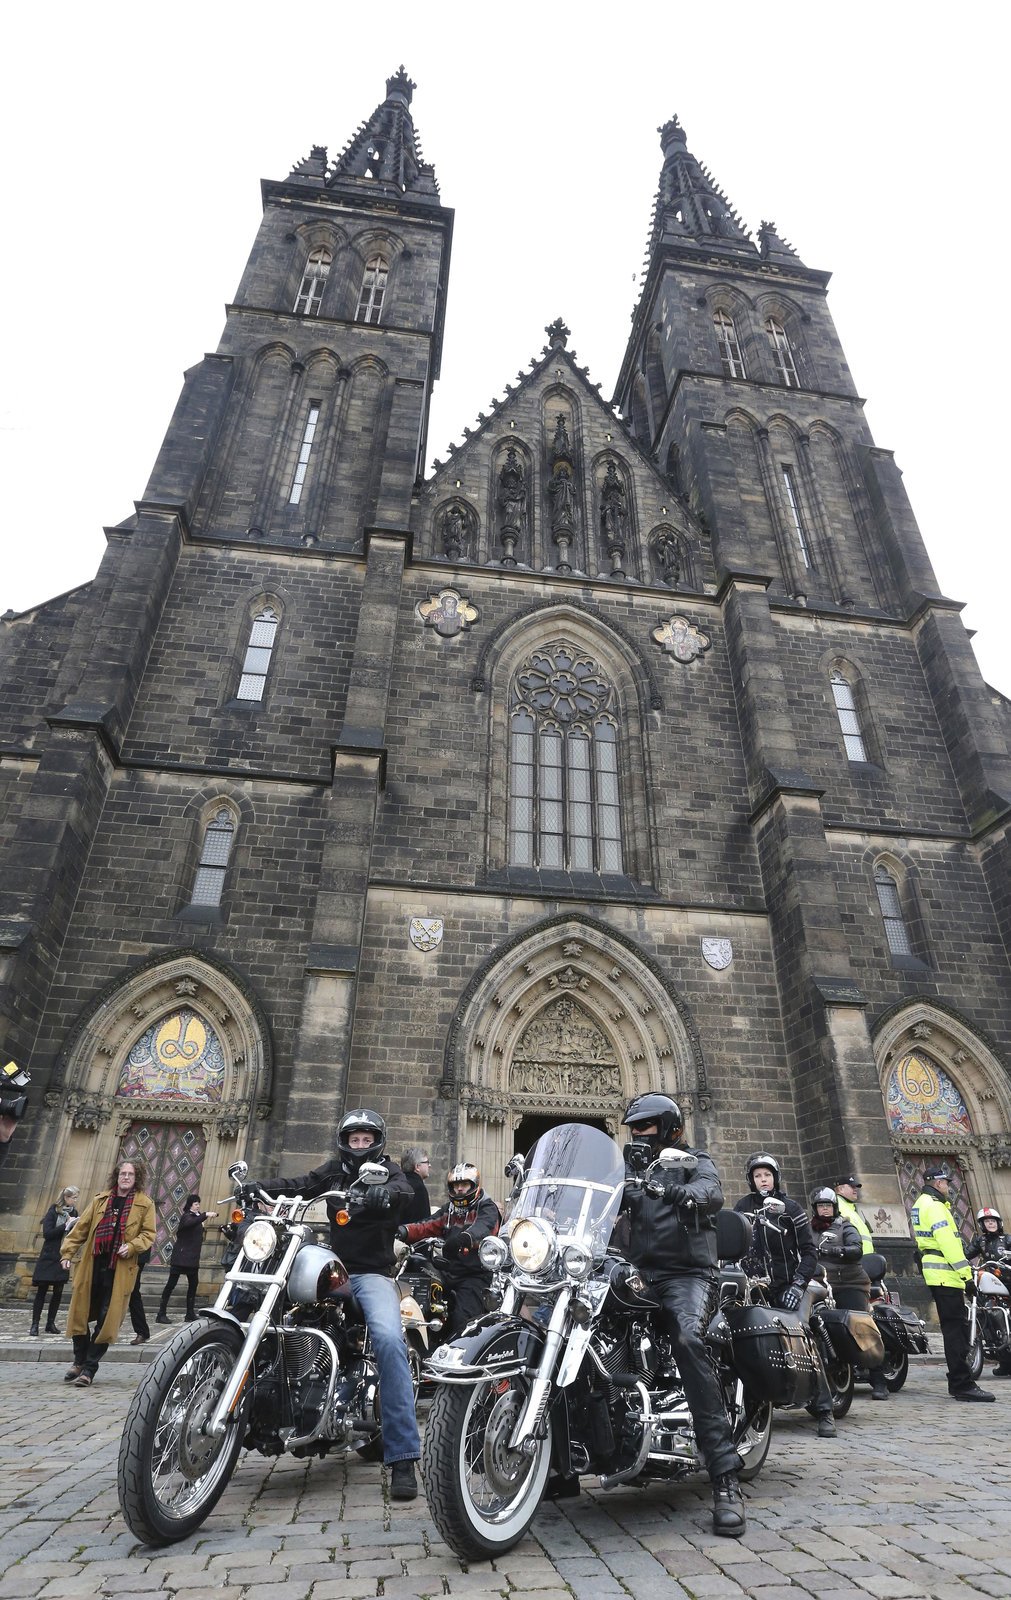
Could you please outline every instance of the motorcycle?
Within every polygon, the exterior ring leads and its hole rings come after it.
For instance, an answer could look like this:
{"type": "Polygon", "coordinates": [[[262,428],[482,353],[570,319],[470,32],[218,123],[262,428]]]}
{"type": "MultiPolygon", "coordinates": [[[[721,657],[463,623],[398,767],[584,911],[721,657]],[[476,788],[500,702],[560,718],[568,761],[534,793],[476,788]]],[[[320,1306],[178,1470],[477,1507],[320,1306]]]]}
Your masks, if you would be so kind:
{"type": "MultiPolygon", "coordinates": [[[[819,1366],[824,1375],[831,1395],[833,1416],[838,1420],[846,1415],[852,1403],[854,1383],[853,1352],[846,1344],[846,1314],[837,1308],[822,1267],[818,1267],[806,1289],[796,1313],[779,1313],[784,1318],[793,1315],[806,1333],[806,1362],[812,1366],[813,1383],[805,1386],[800,1395],[785,1403],[792,1408],[802,1404],[813,1414],[819,1366]]],[[[787,1230],[779,1223],[787,1209],[782,1199],[770,1195],[764,1201],[756,1217],[765,1229],[784,1236],[787,1230]]],[[[766,1304],[771,1283],[769,1278],[761,1276],[750,1279],[752,1302],[766,1304]]],[[[795,1339],[797,1359],[801,1359],[805,1338],[795,1339]]]]}
{"type": "Polygon", "coordinates": [[[981,1375],[985,1359],[1005,1363],[1011,1359],[1011,1257],[979,1259],[973,1266],[973,1275],[978,1293],[969,1303],[969,1369],[974,1381],[981,1375]]]}
{"type": "MultiPolygon", "coordinates": [[[[352,1298],[348,1271],[333,1250],[316,1242],[317,1227],[305,1215],[316,1202],[299,1196],[274,1198],[246,1180],[248,1167],[241,1161],[228,1169],[236,1188],[233,1208],[245,1216],[259,1204],[261,1214],[244,1222],[239,1251],[213,1307],[203,1309],[196,1321],[180,1327],[141,1379],[130,1406],[121,1439],[118,1468],[119,1501],[126,1523],[141,1543],[156,1546],[186,1537],[202,1524],[226,1488],[243,1447],[270,1457],[286,1453],[301,1458],[354,1449],[366,1459],[381,1459],[382,1445],[378,1373],[367,1328],[352,1298]]],[[[379,1163],[363,1163],[354,1183],[319,1198],[337,1202],[336,1223],[345,1226],[370,1186],[387,1182],[388,1170],[379,1163]]],[[[417,1390],[421,1360],[408,1344],[417,1390]]]]}
{"type": "MultiPolygon", "coordinates": [[[[872,1313],[884,1347],[884,1361],[880,1366],[889,1390],[894,1393],[902,1389],[908,1375],[910,1354],[923,1354],[928,1349],[925,1324],[914,1311],[901,1305],[898,1294],[889,1289],[884,1280],[887,1264],[884,1257],[876,1253],[868,1253],[862,1259],[862,1264],[871,1279],[870,1297],[872,1313]]],[[[860,1369],[854,1374],[858,1382],[870,1381],[866,1369],[860,1369]]]]}
{"type": "MultiPolygon", "coordinates": [[[[421,1468],[430,1510],[445,1542],[465,1561],[500,1555],[523,1539],[547,1493],[575,1491],[579,1475],[595,1473],[604,1489],[620,1484],[684,1480],[704,1469],[668,1332],[662,1327],[657,1300],[639,1273],[614,1247],[612,1236],[627,1179],[620,1147],[598,1128],[566,1123],[543,1135],[528,1157],[504,1231],[481,1242],[480,1260],[494,1275],[489,1297],[497,1307],[436,1351],[425,1369],[436,1387],[423,1442],[421,1468]]],[[[769,1449],[772,1406],[750,1395],[730,1360],[734,1341],[725,1316],[746,1294],[746,1276],[730,1266],[720,1279],[720,1305],[707,1335],[736,1447],[744,1460],[744,1479],[757,1475],[769,1449]]],[[[696,1158],[670,1149],[634,1180],[654,1192],[676,1172],[688,1178],[696,1158]]],[[[720,1213],[740,1228],[733,1246],[720,1252],[739,1259],[750,1243],[750,1229],[735,1213],[720,1213]]]]}
{"type": "Polygon", "coordinates": [[[447,1293],[440,1274],[441,1239],[425,1239],[411,1246],[397,1241],[394,1247],[397,1263],[394,1275],[400,1289],[402,1318],[409,1347],[418,1357],[419,1370],[418,1391],[420,1397],[429,1398],[434,1387],[425,1377],[423,1364],[445,1337],[449,1313],[447,1293]]]}

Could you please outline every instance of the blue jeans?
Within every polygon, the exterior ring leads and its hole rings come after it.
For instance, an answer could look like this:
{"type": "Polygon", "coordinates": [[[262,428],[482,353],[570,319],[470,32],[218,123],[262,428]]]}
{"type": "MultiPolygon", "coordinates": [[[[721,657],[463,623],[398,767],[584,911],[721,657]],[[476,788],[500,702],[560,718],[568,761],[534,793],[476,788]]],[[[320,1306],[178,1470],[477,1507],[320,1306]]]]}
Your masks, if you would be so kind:
{"type": "Polygon", "coordinates": [[[351,1287],[367,1323],[379,1372],[384,1462],[389,1463],[420,1458],[420,1444],[410,1367],[402,1329],[399,1292],[393,1280],[378,1274],[354,1274],[350,1276],[351,1287]]]}

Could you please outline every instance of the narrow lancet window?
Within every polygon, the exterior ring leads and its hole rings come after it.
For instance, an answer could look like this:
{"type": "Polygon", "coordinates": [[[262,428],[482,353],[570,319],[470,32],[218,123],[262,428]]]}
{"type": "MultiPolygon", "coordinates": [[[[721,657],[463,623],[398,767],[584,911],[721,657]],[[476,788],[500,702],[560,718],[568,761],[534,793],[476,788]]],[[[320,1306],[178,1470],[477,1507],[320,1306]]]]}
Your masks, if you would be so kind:
{"type": "Polygon", "coordinates": [[[868,762],[867,749],[860,722],[858,709],[852,685],[837,669],[831,673],[830,679],[833,696],[848,759],[852,762],[868,762]]]}
{"type": "Polygon", "coordinates": [[[307,419],[293,476],[289,497],[289,504],[299,505],[304,485],[316,429],[320,413],[320,403],[314,401],[310,403],[307,419]]]}
{"type": "Polygon", "coordinates": [[[192,905],[216,907],[221,901],[229,858],[235,834],[235,819],[229,807],[220,807],[205,830],[191,898],[192,905]]]}
{"type": "Polygon", "coordinates": [[[771,346],[778,379],[785,387],[799,387],[799,381],[791,347],[786,330],[777,319],[770,317],[765,321],[765,330],[771,346]]]}
{"type": "Polygon", "coordinates": [[[387,261],[380,255],[376,255],[367,262],[360,293],[356,315],[356,321],[376,324],[380,321],[388,281],[389,269],[387,261]]]}
{"type": "Polygon", "coordinates": [[[276,611],[268,606],[253,619],[244,659],[237,699],[257,702],[262,700],[279,621],[276,611]]]}
{"type": "Polygon", "coordinates": [[[800,554],[805,568],[811,568],[810,553],[793,470],[789,464],[782,464],[782,473],[786,500],[791,520],[795,533],[800,554]]]}
{"type": "Polygon", "coordinates": [[[882,865],[874,871],[874,880],[889,950],[892,955],[908,956],[914,954],[909,930],[902,908],[898,884],[895,877],[882,865]]]}
{"type": "Polygon", "coordinates": [[[310,316],[319,316],[324,290],[332,262],[332,252],[324,247],[317,247],[309,255],[293,309],[295,314],[310,316]]]}
{"type": "Polygon", "coordinates": [[[713,314],[713,320],[724,376],[728,378],[746,378],[746,371],[742,352],[733,318],[725,311],[720,309],[713,314]]]}

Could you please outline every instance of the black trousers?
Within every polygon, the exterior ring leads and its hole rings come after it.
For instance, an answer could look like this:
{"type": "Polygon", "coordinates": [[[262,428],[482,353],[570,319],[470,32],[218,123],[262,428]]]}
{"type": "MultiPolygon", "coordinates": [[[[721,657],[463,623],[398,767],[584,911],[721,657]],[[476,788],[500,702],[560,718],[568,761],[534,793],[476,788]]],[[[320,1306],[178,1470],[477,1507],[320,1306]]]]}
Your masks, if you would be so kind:
{"type": "Polygon", "coordinates": [[[171,1266],[166,1286],[162,1294],[159,1315],[166,1315],[168,1302],[181,1276],[186,1277],[186,1318],[192,1320],[195,1316],[195,1299],[199,1274],[199,1266],[179,1268],[171,1266]]]}
{"type": "Polygon", "coordinates": [[[966,1305],[963,1291],[959,1288],[944,1286],[929,1286],[937,1309],[944,1348],[949,1393],[963,1392],[975,1386],[968,1364],[969,1348],[969,1335],[966,1305]]]}
{"type": "Polygon", "coordinates": [[[139,1267],[134,1286],[128,1304],[128,1309],[134,1333],[146,1339],[150,1338],[150,1330],[141,1293],[141,1283],[144,1267],[139,1267]]]}
{"type": "Polygon", "coordinates": [[[64,1287],[63,1283],[53,1283],[37,1285],[34,1301],[32,1317],[32,1324],[39,1323],[47,1294],[52,1290],[52,1297],[47,1322],[52,1325],[55,1321],[62,1297],[64,1287]]]}
{"type": "MultiPolygon", "coordinates": [[[[96,1258],[93,1268],[88,1320],[95,1325],[95,1336],[104,1323],[112,1293],[115,1271],[115,1266],[102,1266],[96,1258]]],[[[91,1333],[83,1335],[73,1335],[72,1339],[75,1364],[79,1365],[88,1376],[93,1377],[108,1348],[108,1344],[96,1342],[91,1333]]]]}
{"type": "Polygon", "coordinates": [[[449,1297],[449,1313],[447,1321],[447,1337],[451,1339],[456,1337],[468,1322],[485,1313],[484,1295],[491,1282],[490,1276],[478,1275],[466,1276],[454,1280],[444,1273],[444,1281],[449,1297]]]}
{"type": "Polygon", "coordinates": [[[672,1333],[675,1354],[698,1444],[704,1458],[711,1480],[740,1470],[743,1462],[734,1445],[716,1367],[703,1338],[716,1306],[716,1279],[704,1273],[662,1274],[653,1272],[644,1274],[664,1308],[666,1325],[672,1333]]]}

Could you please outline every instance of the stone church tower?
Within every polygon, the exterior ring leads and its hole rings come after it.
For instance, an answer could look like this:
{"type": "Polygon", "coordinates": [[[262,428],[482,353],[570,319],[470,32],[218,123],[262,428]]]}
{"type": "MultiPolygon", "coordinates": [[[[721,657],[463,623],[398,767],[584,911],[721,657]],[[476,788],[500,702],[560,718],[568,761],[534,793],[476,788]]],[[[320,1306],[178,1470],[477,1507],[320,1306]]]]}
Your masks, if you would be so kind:
{"type": "Polygon", "coordinates": [[[940,594],[890,453],[874,445],[827,308],[826,282],[765,222],[755,244],[673,120],[663,128],[661,176],[641,297],[612,404],[589,383],[558,320],[541,354],[426,479],[426,419],[441,356],[453,219],[420,152],[404,70],[336,161],[321,147],[263,192],[264,216],[217,349],[190,370],[144,497],[115,529],[95,580],[0,626],[0,1049],[32,1070],[29,1108],[3,1152],[0,1251],[7,1270],[34,1257],[38,1219],[60,1183],[97,1187],[121,1152],[148,1162],[162,1221],[162,1261],[187,1192],[221,1195],[226,1164],[242,1154],[261,1172],[318,1160],[345,1106],[367,1102],[388,1117],[391,1151],[423,1141],[437,1163],[476,1158],[499,1197],[503,1162],[553,1121],[584,1117],[615,1132],[628,1097],[650,1086],[676,1094],[737,1195],[749,1150],[775,1149],[795,1190],[855,1169],[875,1231],[901,1260],[907,1197],[928,1154],[958,1164],[960,1210],[1011,1202],[1011,769],[1008,702],[982,681],[954,602],[940,594]]]}

